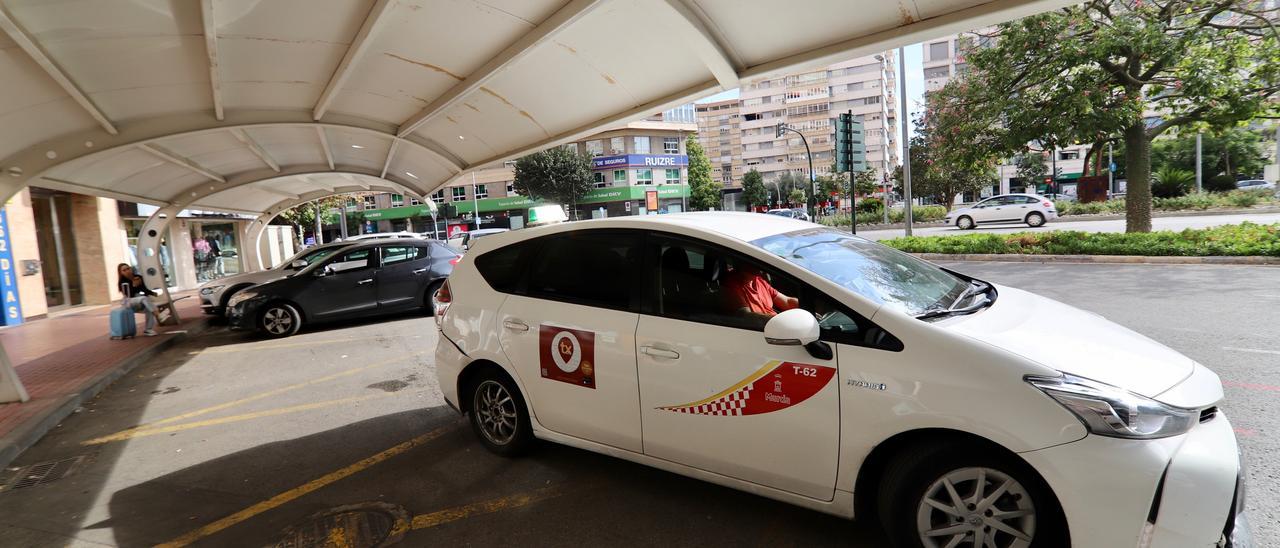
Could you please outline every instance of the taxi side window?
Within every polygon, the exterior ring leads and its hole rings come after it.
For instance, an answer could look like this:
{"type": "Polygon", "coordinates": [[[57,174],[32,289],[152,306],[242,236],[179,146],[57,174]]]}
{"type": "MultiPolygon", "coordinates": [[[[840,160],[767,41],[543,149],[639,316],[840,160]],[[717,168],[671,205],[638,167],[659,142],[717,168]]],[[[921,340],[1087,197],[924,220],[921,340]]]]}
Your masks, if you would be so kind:
{"type": "Polygon", "coordinates": [[[580,231],[547,238],[531,261],[527,291],[529,296],[592,306],[622,310],[633,310],[633,294],[641,267],[642,239],[640,234],[610,231],[580,231]]]}
{"type": "Polygon", "coordinates": [[[803,301],[801,307],[813,312],[819,323],[821,339],[828,342],[873,348],[895,352],[904,349],[901,341],[869,320],[843,306],[838,305],[835,301],[815,290],[811,290],[810,295],[803,301]]]}
{"type": "Polygon", "coordinates": [[[657,299],[645,299],[652,303],[649,313],[670,318],[750,330],[762,331],[769,318],[782,310],[767,310],[771,305],[760,304],[760,310],[753,312],[743,310],[742,280],[749,269],[755,286],[763,295],[770,288],[784,295],[799,298],[801,285],[796,281],[735,253],[711,246],[675,238],[655,237],[653,249],[656,258],[649,281],[648,291],[656,293],[657,299]]]}
{"type": "Polygon", "coordinates": [[[368,267],[370,255],[374,248],[364,248],[347,252],[327,264],[325,268],[334,272],[347,272],[362,269],[368,267]]]}
{"type": "Polygon", "coordinates": [[[523,257],[531,257],[541,242],[536,240],[528,242],[523,242],[498,248],[478,256],[475,261],[477,269],[485,280],[494,290],[505,293],[521,293],[521,283],[525,274],[523,257]]]}

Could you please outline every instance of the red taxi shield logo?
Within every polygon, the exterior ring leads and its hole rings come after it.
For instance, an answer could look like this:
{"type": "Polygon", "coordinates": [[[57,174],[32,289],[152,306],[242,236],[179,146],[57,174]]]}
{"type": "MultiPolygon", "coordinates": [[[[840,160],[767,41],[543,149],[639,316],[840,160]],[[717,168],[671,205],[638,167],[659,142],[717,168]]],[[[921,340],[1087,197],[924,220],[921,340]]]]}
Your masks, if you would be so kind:
{"type": "Polygon", "coordinates": [[[539,335],[540,373],[543,378],[595,389],[596,385],[594,366],[594,333],[585,331],[547,325],[539,325],[539,335]]]}

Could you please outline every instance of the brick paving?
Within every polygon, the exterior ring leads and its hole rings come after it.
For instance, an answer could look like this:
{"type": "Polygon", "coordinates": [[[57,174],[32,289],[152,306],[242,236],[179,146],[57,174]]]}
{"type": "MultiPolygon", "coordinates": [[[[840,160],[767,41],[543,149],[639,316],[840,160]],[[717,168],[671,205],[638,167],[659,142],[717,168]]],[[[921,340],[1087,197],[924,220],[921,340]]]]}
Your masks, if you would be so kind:
{"type": "Polygon", "coordinates": [[[172,339],[175,333],[203,325],[207,318],[200,311],[198,298],[192,297],[175,302],[182,323],[176,326],[157,326],[158,336],[152,337],[142,336],[143,318],[137,315],[139,337],[122,340],[111,340],[108,335],[108,314],[116,305],[87,308],[81,311],[74,311],[0,330],[0,339],[31,399],[23,403],[0,404],[0,441],[28,422],[41,420],[70,398],[75,397],[120,366],[172,339]]]}

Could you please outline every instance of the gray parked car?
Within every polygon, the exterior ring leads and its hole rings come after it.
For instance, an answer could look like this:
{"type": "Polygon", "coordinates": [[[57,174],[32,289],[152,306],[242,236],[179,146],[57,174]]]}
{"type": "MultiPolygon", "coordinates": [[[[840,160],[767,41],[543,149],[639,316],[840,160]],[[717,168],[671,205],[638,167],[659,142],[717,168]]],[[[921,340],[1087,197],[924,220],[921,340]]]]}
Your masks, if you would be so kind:
{"type": "Polygon", "coordinates": [[[350,246],[354,242],[334,242],[311,247],[303,250],[282,263],[270,269],[215,279],[203,284],[198,291],[203,312],[212,315],[223,315],[229,299],[240,291],[259,284],[265,283],[290,276],[307,267],[312,263],[321,259],[344,247],[350,246]]]}
{"type": "Polygon", "coordinates": [[[297,333],[303,323],[319,323],[416,310],[431,311],[435,294],[460,258],[456,251],[441,243],[413,238],[368,240],[353,243],[309,265],[293,275],[241,291],[227,302],[227,316],[232,329],[258,330],[271,337],[284,337],[297,333]]]}

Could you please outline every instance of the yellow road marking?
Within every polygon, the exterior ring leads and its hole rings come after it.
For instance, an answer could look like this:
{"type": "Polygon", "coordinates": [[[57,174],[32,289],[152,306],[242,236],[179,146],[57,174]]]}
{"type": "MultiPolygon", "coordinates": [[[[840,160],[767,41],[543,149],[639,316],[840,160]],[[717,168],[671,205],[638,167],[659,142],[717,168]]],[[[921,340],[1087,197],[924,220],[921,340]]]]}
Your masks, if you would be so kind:
{"type": "Polygon", "coordinates": [[[425,514],[421,514],[413,517],[411,523],[411,528],[415,530],[428,528],[479,515],[492,513],[520,507],[562,495],[563,491],[557,486],[553,486],[533,491],[485,501],[425,514]]]}
{"type": "Polygon", "coordinates": [[[363,371],[415,357],[427,353],[427,350],[377,362],[308,381],[271,390],[239,399],[147,423],[136,426],[121,433],[150,428],[160,425],[179,421],[210,413],[246,403],[270,397],[301,388],[356,374],[363,371]]]}
{"type": "Polygon", "coordinates": [[[428,432],[343,468],[337,470],[251,506],[231,515],[196,529],[170,541],[159,545],[162,548],[172,548],[186,546],[196,541],[235,525],[262,513],[278,507],[310,493],[426,443],[452,430],[455,426],[451,425],[428,432]]]}
{"type": "Polygon", "coordinates": [[[303,341],[284,343],[254,345],[250,346],[243,345],[209,348],[191,353],[195,354],[214,354],[276,349],[329,344],[367,340],[367,338],[354,338],[321,339],[308,341],[303,341]]]}
{"type": "Polygon", "coordinates": [[[130,439],[203,427],[311,410],[379,398],[394,396],[395,392],[375,394],[324,401],[273,409],[194,422],[167,426],[140,428],[133,429],[81,442],[82,445],[95,445],[130,439]]]}

